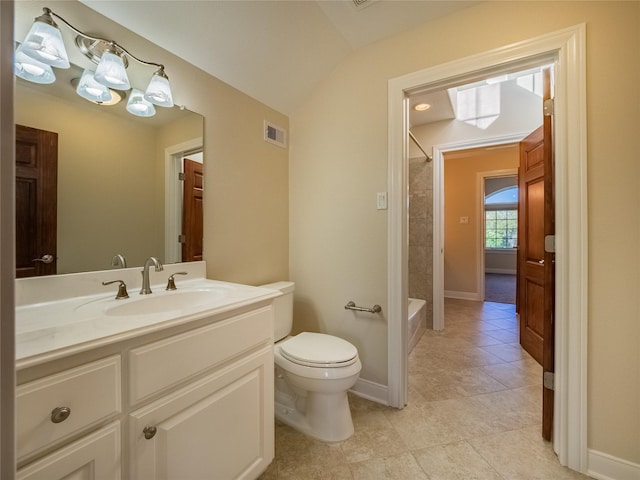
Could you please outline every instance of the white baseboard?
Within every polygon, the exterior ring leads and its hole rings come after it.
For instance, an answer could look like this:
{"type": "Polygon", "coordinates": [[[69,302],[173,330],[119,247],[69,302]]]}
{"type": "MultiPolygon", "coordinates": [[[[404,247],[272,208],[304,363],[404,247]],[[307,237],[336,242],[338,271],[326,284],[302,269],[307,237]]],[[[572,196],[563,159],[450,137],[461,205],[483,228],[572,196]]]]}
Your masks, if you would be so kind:
{"type": "Polygon", "coordinates": [[[485,268],[485,273],[505,274],[514,275],[518,272],[514,269],[510,269],[490,268],[485,268]]]}
{"type": "Polygon", "coordinates": [[[636,480],[640,479],[640,464],[635,463],[614,457],[608,454],[591,449],[588,449],[588,464],[587,475],[599,480],[636,480]]]}
{"type": "Polygon", "coordinates": [[[354,386],[350,391],[356,395],[371,401],[385,405],[388,405],[388,387],[365,379],[359,378],[354,386]]]}
{"type": "Polygon", "coordinates": [[[445,290],[444,295],[445,298],[451,298],[468,300],[481,301],[478,292],[465,292],[445,290]]]}

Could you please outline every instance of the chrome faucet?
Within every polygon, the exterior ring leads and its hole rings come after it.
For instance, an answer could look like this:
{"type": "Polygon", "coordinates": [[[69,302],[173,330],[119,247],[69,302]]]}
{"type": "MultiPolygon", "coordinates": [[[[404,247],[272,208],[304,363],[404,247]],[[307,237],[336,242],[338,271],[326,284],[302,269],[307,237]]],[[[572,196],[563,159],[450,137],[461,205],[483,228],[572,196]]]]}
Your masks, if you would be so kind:
{"type": "Polygon", "coordinates": [[[143,295],[153,293],[150,287],[149,274],[149,268],[151,264],[153,264],[156,272],[162,271],[163,267],[162,263],[155,257],[152,256],[147,259],[144,264],[143,271],[141,272],[142,276],[142,287],[139,293],[143,295]]]}

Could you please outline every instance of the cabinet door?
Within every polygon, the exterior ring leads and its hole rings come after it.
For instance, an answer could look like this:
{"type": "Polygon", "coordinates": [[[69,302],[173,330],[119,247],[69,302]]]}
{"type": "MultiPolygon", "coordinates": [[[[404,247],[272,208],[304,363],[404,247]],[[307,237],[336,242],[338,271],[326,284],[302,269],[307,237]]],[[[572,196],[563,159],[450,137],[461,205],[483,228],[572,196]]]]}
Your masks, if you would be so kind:
{"type": "Polygon", "coordinates": [[[164,479],[170,480],[193,479],[214,479],[218,480],[253,479],[266,469],[274,455],[273,366],[272,346],[269,346],[131,414],[130,418],[131,460],[131,478],[139,480],[164,479]]]}
{"type": "Polygon", "coordinates": [[[17,475],[17,480],[116,480],[120,478],[120,423],[116,422],[78,440],[18,470],[17,475]]]}

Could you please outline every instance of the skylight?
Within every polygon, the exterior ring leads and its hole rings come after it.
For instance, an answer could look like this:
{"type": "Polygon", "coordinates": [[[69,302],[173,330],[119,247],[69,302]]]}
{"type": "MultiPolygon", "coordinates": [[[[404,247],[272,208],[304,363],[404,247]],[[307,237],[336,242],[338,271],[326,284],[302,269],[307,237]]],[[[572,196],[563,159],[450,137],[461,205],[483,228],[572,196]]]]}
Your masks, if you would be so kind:
{"type": "Polygon", "coordinates": [[[524,89],[542,98],[542,66],[530,70],[499,76],[471,84],[453,88],[448,90],[455,111],[456,119],[482,129],[488,128],[501,114],[501,85],[505,82],[512,82],[524,89]]]}

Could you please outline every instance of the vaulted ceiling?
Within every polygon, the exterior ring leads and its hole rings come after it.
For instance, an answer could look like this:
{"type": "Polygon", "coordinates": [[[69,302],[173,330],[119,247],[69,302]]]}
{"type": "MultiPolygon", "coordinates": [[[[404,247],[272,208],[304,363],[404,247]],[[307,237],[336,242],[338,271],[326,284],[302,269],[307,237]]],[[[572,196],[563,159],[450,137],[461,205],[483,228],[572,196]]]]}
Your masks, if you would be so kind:
{"type": "Polygon", "coordinates": [[[88,6],[258,100],[284,113],[290,113],[301,104],[317,84],[324,78],[345,58],[356,49],[464,8],[478,2],[466,1],[339,0],[298,0],[172,1],[131,1],[79,0],[88,6]]]}

